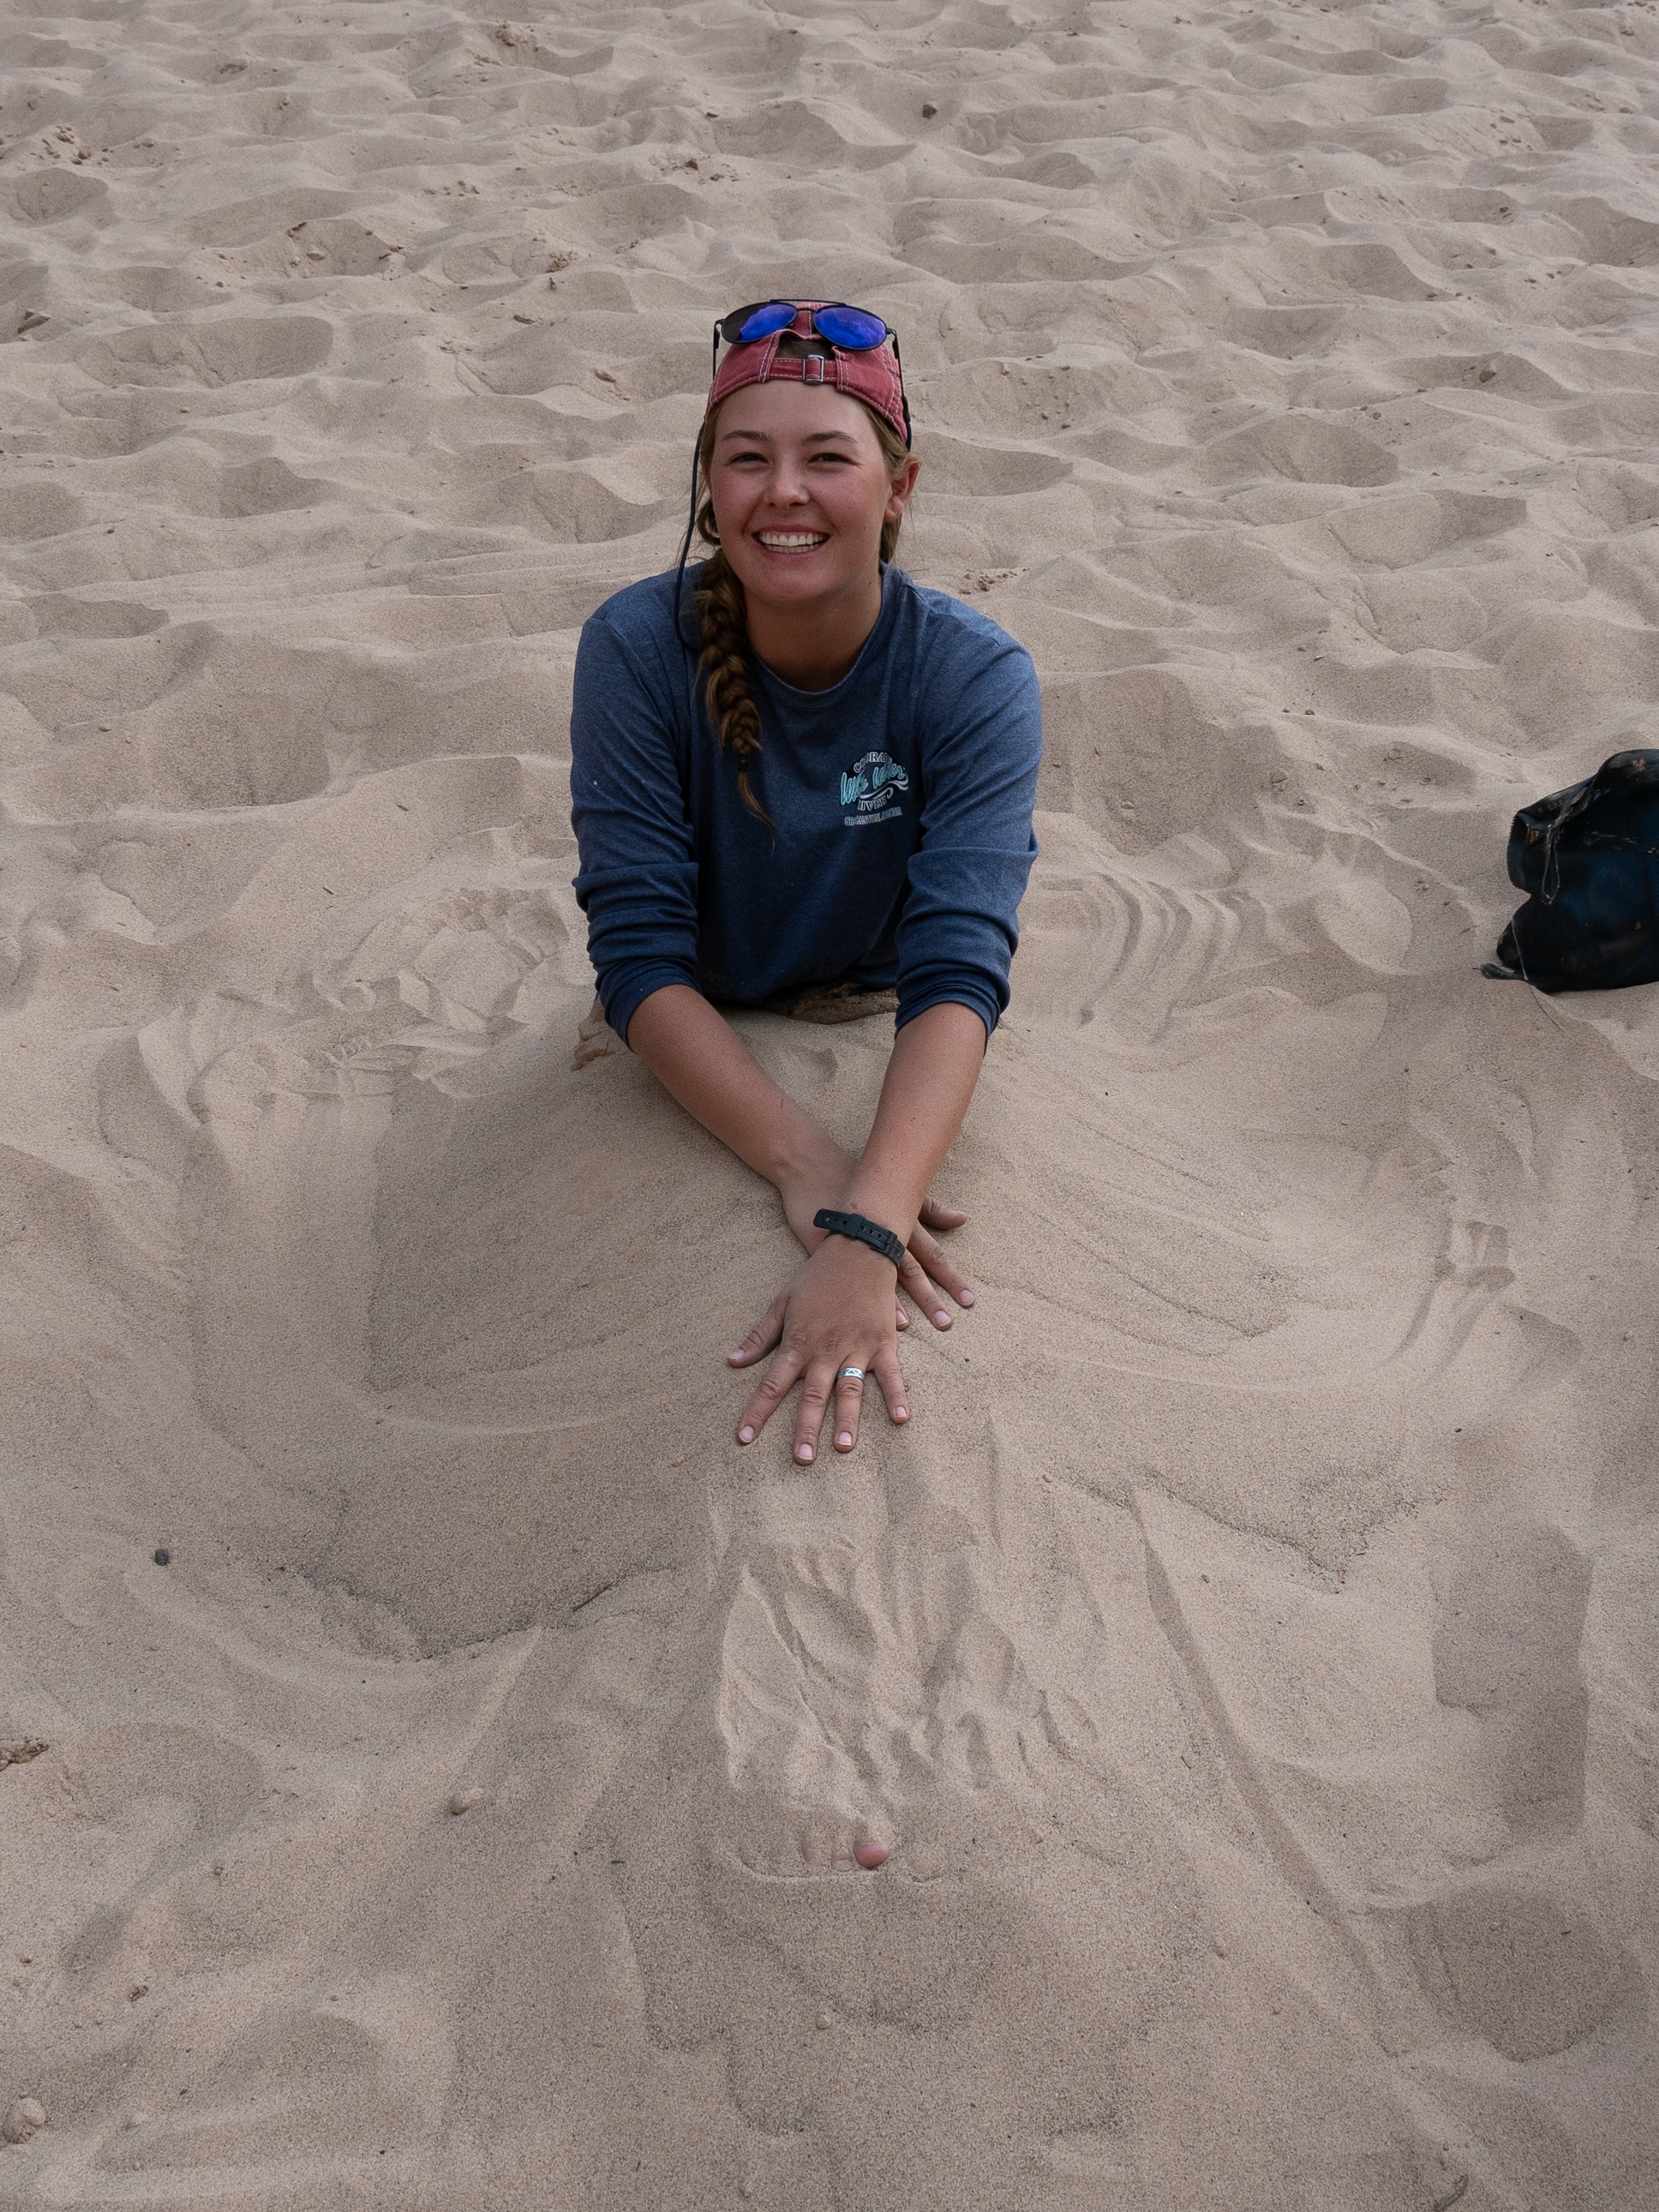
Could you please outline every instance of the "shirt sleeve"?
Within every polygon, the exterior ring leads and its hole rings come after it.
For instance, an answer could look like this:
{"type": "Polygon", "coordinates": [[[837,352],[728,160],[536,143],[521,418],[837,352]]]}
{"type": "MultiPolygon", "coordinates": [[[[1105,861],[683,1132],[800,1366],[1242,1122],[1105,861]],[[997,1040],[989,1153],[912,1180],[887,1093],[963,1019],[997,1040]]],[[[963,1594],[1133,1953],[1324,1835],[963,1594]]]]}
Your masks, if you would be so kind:
{"type": "Polygon", "coordinates": [[[1042,748],[1040,695],[1030,655],[1009,639],[965,672],[944,726],[928,743],[920,848],[911,860],[904,910],[897,932],[899,1028],[936,1003],[959,1002],[981,1015],[988,1038],[1009,1000],[1009,969],[1018,942],[1018,910],[1037,848],[1031,825],[1042,748]]]}
{"type": "Polygon", "coordinates": [[[588,949],[608,1023],[625,1042],[633,1015],[646,998],[667,984],[697,986],[697,866],[663,676],[653,677],[649,657],[632,650],[609,613],[603,611],[584,626],[576,659],[571,728],[573,825],[580,858],[574,893],[588,921],[588,949]]]}

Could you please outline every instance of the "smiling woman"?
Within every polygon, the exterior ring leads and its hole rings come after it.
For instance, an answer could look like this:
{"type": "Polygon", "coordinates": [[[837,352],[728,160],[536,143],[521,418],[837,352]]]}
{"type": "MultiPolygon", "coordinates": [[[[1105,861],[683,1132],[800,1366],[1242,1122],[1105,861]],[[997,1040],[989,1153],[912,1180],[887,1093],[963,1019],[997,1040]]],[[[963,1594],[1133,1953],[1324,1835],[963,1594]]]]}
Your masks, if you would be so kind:
{"type": "Polygon", "coordinates": [[[1036,673],[1025,652],[985,617],[910,580],[891,558],[918,474],[895,337],[878,316],[828,303],[767,302],[726,317],[698,451],[693,522],[709,557],[621,592],[589,619],[579,650],[572,727],[574,817],[581,863],[576,883],[607,1020],[684,1108],[776,1188],[807,1260],[730,1360],[742,1369],[775,1354],[739,1419],[738,1442],[749,1443],[799,1380],[794,1456],[810,1463],[831,1404],[836,1449],[855,1447],[865,1378],[874,1376],[894,1423],[909,1418],[896,1334],[907,1322],[895,1283],[942,1329],[974,1296],[935,1237],[967,1218],[932,1200],[928,1188],[967,1112],[988,1035],[1006,1004],[1018,905],[1036,851],[1030,819],[1041,745],[1036,673]],[[765,1075],[719,1009],[814,999],[816,1019],[894,1005],[898,1031],[867,1144],[852,1159],[765,1075]]]}

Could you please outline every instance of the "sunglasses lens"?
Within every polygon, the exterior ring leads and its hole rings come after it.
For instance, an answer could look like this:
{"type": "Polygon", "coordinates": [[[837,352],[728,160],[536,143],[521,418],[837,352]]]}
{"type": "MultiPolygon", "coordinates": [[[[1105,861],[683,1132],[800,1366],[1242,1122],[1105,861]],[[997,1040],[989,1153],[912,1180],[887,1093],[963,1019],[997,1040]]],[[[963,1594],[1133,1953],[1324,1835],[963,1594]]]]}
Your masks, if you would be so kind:
{"type": "Polygon", "coordinates": [[[798,312],[792,302],[771,301],[738,311],[722,324],[722,331],[732,343],[753,343],[788,327],[798,312]]]}
{"type": "Polygon", "coordinates": [[[834,344],[851,351],[869,350],[878,347],[888,335],[888,327],[879,317],[854,307],[839,305],[817,309],[814,319],[817,331],[834,344]]]}

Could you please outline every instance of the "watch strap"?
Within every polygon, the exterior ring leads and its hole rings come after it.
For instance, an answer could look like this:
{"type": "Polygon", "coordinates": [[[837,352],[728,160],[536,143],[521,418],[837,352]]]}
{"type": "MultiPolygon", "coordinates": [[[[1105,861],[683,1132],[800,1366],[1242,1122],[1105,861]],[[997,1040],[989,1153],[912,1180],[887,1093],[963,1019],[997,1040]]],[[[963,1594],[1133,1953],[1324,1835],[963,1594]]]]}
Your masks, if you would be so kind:
{"type": "Polygon", "coordinates": [[[813,1226],[866,1244],[887,1259],[896,1269],[902,1267],[907,1248],[895,1232],[857,1213],[823,1208],[814,1217],[813,1226]]]}

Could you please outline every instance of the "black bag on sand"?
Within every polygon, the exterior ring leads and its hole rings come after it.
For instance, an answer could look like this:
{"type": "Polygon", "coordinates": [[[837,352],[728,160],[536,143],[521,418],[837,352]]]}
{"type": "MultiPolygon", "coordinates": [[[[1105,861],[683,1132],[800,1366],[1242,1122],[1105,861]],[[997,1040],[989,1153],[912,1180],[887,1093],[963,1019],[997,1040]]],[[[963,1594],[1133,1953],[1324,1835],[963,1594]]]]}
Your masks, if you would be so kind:
{"type": "Polygon", "coordinates": [[[1509,924],[1484,975],[1506,980],[1525,979],[1544,993],[1612,988],[1659,981],[1659,750],[1635,750],[1613,755],[1589,779],[1539,800],[1515,816],[1506,854],[1510,881],[1529,896],[1509,924]]]}

